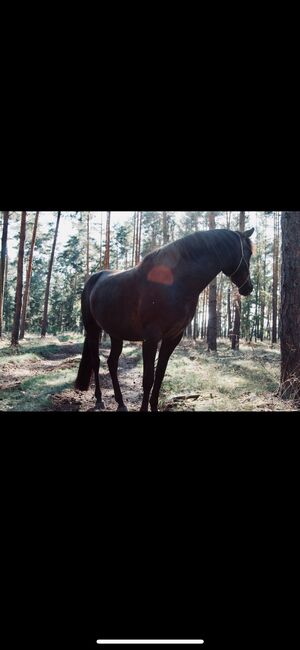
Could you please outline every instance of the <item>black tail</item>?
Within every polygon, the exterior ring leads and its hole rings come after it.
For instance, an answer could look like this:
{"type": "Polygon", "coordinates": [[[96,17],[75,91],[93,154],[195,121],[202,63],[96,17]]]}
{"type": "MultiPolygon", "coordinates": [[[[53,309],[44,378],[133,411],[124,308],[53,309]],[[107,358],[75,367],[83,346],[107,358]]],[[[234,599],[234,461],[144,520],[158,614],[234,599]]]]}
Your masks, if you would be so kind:
{"type": "Polygon", "coordinates": [[[101,273],[97,273],[90,278],[86,284],[83,291],[81,301],[83,322],[86,330],[86,335],[83,348],[82,356],[75,384],[75,389],[83,391],[87,391],[89,387],[93,368],[92,365],[92,341],[95,346],[95,338],[98,342],[98,348],[101,329],[96,323],[91,313],[89,303],[89,298],[91,290],[98,279],[101,273]]]}
{"type": "Polygon", "coordinates": [[[78,390],[84,391],[88,390],[90,383],[92,372],[92,367],[90,351],[89,352],[88,336],[86,336],[84,343],[83,351],[81,360],[77,376],[75,383],[75,388],[78,390]]]}

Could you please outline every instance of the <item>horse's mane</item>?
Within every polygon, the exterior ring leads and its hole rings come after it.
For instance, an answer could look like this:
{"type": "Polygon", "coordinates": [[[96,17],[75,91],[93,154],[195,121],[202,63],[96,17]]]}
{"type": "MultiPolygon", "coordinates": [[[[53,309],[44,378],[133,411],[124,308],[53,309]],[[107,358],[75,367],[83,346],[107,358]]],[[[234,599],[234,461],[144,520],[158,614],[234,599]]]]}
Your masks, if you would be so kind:
{"type": "MultiPolygon", "coordinates": [[[[152,251],[146,255],[140,264],[141,267],[146,266],[150,263],[158,263],[166,258],[175,259],[179,257],[182,259],[197,259],[201,253],[209,251],[213,254],[216,249],[216,245],[221,243],[225,247],[232,246],[232,235],[235,231],[224,229],[217,229],[209,231],[198,231],[192,234],[183,237],[175,241],[165,245],[152,251]]],[[[247,239],[247,240],[252,248],[251,240],[247,239]]]]}

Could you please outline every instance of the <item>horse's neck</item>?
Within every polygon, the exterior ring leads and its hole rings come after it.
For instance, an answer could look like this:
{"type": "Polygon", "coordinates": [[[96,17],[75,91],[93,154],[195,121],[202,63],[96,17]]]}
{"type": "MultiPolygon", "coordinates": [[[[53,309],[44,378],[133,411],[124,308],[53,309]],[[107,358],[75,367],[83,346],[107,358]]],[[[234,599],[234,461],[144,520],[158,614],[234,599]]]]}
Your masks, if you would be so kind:
{"type": "Polygon", "coordinates": [[[178,259],[177,270],[177,276],[179,280],[183,280],[186,286],[188,286],[193,293],[199,293],[221,272],[224,259],[224,252],[220,244],[220,239],[219,235],[213,236],[209,233],[203,232],[181,241],[181,253],[178,259]]]}

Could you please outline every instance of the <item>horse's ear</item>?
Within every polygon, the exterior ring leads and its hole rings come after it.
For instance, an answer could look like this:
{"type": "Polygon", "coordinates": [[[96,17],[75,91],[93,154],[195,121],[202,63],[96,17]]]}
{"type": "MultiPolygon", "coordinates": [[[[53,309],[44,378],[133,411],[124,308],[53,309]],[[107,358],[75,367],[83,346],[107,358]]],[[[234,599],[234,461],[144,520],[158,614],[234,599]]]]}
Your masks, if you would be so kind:
{"type": "Polygon", "coordinates": [[[252,228],[251,229],[246,231],[243,233],[245,237],[250,238],[254,232],[254,230],[256,229],[252,228]]]}

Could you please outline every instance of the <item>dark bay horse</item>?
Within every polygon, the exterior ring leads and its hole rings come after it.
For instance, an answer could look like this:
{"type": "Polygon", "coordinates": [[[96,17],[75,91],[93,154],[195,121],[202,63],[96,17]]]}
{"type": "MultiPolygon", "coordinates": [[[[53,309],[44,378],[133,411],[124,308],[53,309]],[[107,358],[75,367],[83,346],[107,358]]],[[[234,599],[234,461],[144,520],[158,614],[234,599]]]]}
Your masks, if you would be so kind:
{"type": "Polygon", "coordinates": [[[253,229],[243,233],[224,229],[193,233],[148,254],[138,266],[129,270],[118,272],[106,270],[92,275],[85,285],[82,295],[82,315],[86,334],[81,361],[75,386],[79,390],[88,390],[92,373],[95,377],[97,408],[104,408],[99,381],[99,341],[103,328],[111,337],[111,348],[108,365],[119,410],[127,410],[122,397],[117,374],[119,357],[122,351],[124,341],[143,341],[143,398],[141,411],[147,411],[150,399],[151,410],[157,412],[159,393],[170,356],[181,340],[185,329],[194,317],[199,295],[210,282],[222,271],[229,276],[238,288],[241,295],[249,295],[253,289],[249,270],[252,247],[250,239],[253,229]],[[160,341],[161,343],[157,367],[155,372],[155,358],[160,341]]]}

